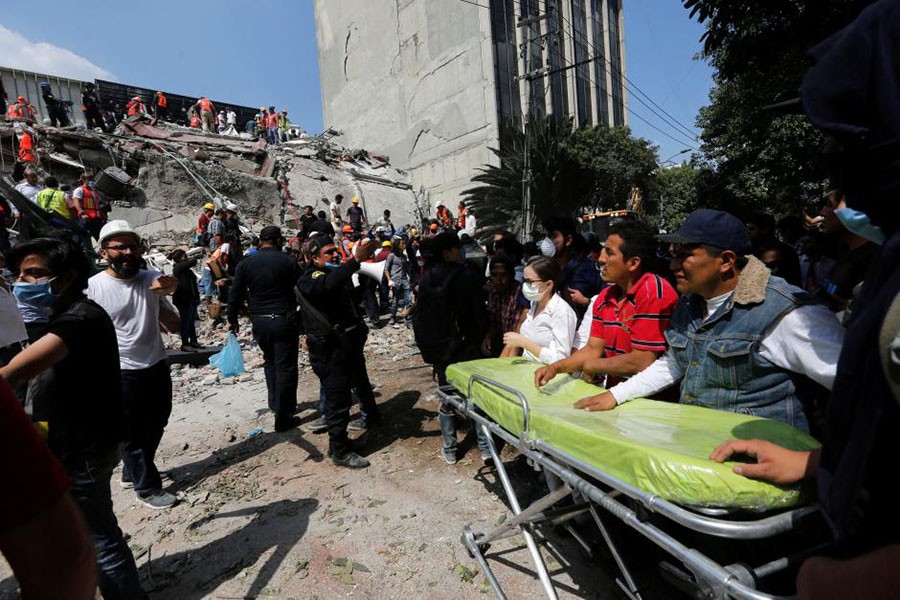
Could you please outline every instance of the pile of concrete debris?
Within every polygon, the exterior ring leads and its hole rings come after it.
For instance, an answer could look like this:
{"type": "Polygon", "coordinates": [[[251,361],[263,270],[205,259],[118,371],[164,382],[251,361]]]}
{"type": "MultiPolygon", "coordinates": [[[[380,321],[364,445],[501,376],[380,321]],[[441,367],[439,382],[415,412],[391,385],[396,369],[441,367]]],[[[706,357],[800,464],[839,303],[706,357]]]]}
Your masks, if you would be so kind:
{"type": "MultiPolygon", "coordinates": [[[[123,121],[112,135],[88,130],[80,126],[63,128],[35,125],[40,171],[65,183],[74,182],[85,169],[98,174],[110,166],[123,170],[131,180],[119,198],[113,198],[111,218],[127,220],[160,249],[189,242],[202,205],[208,201],[220,206],[231,203],[237,204],[242,221],[253,232],[268,224],[279,224],[288,230],[295,229],[304,205],[312,205],[316,211],[328,209],[327,203],[337,194],[358,198],[370,222],[379,219],[385,209],[390,209],[395,225],[417,222],[427,201],[423,192],[414,193],[407,174],[391,167],[388,158],[360,150],[348,150],[332,141],[337,132],[329,131],[314,137],[303,137],[275,146],[244,133],[237,136],[207,133],[168,123],[150,123],[146,118],[133,117],[123,121]]],[[[15,136],[11,123],[0,123],[0,157],[5,173],[11,172],[15,157],[13,142],[15,136]]]]}

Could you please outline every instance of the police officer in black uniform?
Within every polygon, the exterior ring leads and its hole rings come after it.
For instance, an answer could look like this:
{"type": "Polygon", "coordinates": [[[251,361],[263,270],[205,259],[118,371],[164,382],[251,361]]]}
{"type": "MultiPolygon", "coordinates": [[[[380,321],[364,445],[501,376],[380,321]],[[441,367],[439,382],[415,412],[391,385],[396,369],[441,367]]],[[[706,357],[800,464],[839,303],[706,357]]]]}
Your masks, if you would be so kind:
{"type": "Polygon", "coordinates": [[[307,246],[310,264],[298,283],[298,295],[303,323],[306,333],[311,366],[325,389],[325,415],[329,436],[329,452],[335,465],[353,468],[366,468],[370,463],[354,451],[347,434],[351,404],[351,388],[355,388],[360,398],[367,429],[379,424],[380,418],[367,372],[363,350],[368,334],[368,329],[359,314],[357,304],[353,299],[351,276],[360,269],[360,264],[374,255],[376,244],[370,240],[363,240],[355,247],[355,256],[338,268],[328,267],[338,251],[331,236],[319,235],[311,238],[307,246]]]}
{"type": "Polygon", "coordinates": [[[283,240],[281,230],[276,226],[266,226],[259,233],[259,251],[238,263],[230,291],[228,309],[229,329],[235,333],[239,331],[238,316],[248,290],[253,335],[263,353],[269,407],[275,415],[275,432],[287,431],[300,423],[294,415],[297,404],[299,335],[294,288],[301,274],[299,265],[290,255],[282,252],[283,240]]]}

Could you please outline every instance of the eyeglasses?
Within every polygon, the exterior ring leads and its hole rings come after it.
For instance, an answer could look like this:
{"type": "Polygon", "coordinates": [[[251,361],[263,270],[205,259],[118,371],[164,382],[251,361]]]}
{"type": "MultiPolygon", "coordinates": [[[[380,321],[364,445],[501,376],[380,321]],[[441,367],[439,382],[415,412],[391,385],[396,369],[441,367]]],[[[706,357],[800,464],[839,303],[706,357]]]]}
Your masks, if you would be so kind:
{"type": "Polygon", "coordinates": [[[116,245],[109,245],[105,247],[106,250],[110,250],[118,253],[122,253],[127,251],[132,253],[137,252],[141,247],[137,245],[124,245],[118,244],[116,245]]]}
{"type": "Polygon", "coordinates": [[[522,282],[529,284],[533,284],[545,282],[547,280],[535,279],[530,279],[526,278],[522,280],[524,281],[522,282]]]}

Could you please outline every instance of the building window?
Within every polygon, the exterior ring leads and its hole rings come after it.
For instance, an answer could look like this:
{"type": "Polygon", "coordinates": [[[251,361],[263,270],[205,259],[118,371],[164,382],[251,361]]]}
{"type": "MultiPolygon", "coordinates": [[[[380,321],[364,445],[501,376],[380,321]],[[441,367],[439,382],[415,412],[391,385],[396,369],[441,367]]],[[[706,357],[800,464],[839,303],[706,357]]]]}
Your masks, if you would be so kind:
{"type": "Polygon", "coordinates": [[[624,126],[624,103],[622,91],[624,83],[624,75],[621,70],[621,53],[619,28],[620,0],[607,0],[608,4],[607,12],[608,16],[608,33],[609,37],[612,90],[613,126],[624,126]]]}
{"type": "Polygon", "coordinates": [[[605,48],[605,40],[603,26],[603,0],[591,0],[591,22],[593,23],[592,42],[594,53],[594,60],[592,64],[593,72],[593,81],[595,86],[597,101],[596,113],[597,123],[610,125],[608,103],[609,103],[607,83],[607,60],[605,48]]]}
{"type": "Polygon", "coordinates": [[[581,127],[591,125],[591,109],[590,66],[588,62],[589,54],[585,9],[583,0],[571,0],[572,28],[572,35],[574,51],[573,60],[576,90],[577,116],[577,125],[581,127]]]}
{"type": "Polygon", "coordinates": [[[496,98],[500,123],[520,121],[521,117],[521,108],[519,88],[519,84],[516,78],[518,71],[518,54],[516,38],[516,21],[514,0],[491,0],[490,4],[494,62],[496,98]]]}

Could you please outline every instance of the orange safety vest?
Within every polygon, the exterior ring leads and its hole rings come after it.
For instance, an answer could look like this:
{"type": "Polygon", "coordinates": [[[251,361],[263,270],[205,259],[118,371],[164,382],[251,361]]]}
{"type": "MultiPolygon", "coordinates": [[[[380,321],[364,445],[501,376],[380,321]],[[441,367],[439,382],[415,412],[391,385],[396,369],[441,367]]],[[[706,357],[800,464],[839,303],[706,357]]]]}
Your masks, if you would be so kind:
{"type": "Polygon", "coordinates": [[[193,113],[190,123],[190,127],[197,128],[201,127],[201,121],[199,116],[195,113],[193,113]]]}
{"type": "Polygon", "coordinates": [[[126,106],[128,116],[133,116],[137,114],[142,114],[146,112],[142,103],[142,102],[135,100],[131,100],[126,106]]]}
{"type": "Polygon", "coordinates": [[[25,132],[19,142],[19,149],[18,154],[20,162],[26,162],[31,163],[35,162],[33,139],[31,135],[27,132],[25,132]]]}
{"type": "Polygon", "coordinates": [[[8,116],[12,118],[26,118],[32,119],[35,113],[33,107],[28,102],[22,103],[18,102],[15,104],[10,106],[8,116]]]}
{"type": "Polygon", "coordinates": [[[166,98],[163,94],[159,93],[157,95],[157,105],[164,108],[167,106],[167,100],[166,98]]]}
{"type": "Polygon", "coordinates": [[[97,219],[106,220],[106,215],[100,209],[96,194],[85,184],[79,187],[83,192],[83,196],[81,200],[81,213],[86,219],[90,220],[97,219]]]}
{"type": "Polygon", "coordinates": [[[16,104],[8,104],[7,118],[16,118],[16,104]]]}
{"type": "Polygon", "coordinates": [[[205,98],[201,98],[199,102],[200,109],[208,111],[212,110],[212,106],[211,102],[207,99],[205,98]]]}
{"type": "Polygon", "coordinates": [[[443,209],[442,211],[438,211],[437,214],[438,220],[441,221],[442,225],[446,227],[450,226],[452,222],[452,217],[449,211],[446,207],[442,207],[443,209]]]}
{"type": "Polygon", "coordinates": [[[458,221],[457,219],[458,227],[461,229],[465,228],[465,222],[467,215],[467,209],[468,208],[464,207],[458,210],[458,221]]]}

